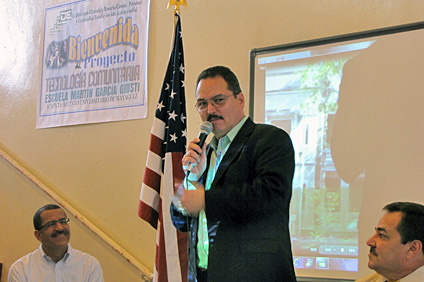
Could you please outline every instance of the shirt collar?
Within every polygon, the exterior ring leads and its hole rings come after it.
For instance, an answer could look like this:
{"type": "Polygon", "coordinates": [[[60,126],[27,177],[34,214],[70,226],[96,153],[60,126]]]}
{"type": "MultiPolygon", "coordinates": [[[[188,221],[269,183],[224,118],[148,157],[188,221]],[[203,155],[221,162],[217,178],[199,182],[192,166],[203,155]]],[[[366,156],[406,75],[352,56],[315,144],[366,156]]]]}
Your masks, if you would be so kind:
{"type": "MultiPolygon", "coordinates": [[[[69,242],[68,245],[67,251],[64,256],[60,261],[66,261],[69,257],[73,249],[72,248],[69,242]]],[[[45,259],[49,261],[53,261],[52,260],[44,251],[42,247],[42,244],[40,244],[39,249],[41,253],[41,256],[45,259]]]]}
{"type": "MultiPolygon", "coordinates": [[[[248,118],[247,116],[244,116],[242,120],[235,126],[224,136],[221,138],[228,138],[230,143],[234,140],[240,130],[248,118]]],[[[213,137],[210,144],[213,149],[216,150],[218,142],[218,139],[215,137],[213,137]]]]}

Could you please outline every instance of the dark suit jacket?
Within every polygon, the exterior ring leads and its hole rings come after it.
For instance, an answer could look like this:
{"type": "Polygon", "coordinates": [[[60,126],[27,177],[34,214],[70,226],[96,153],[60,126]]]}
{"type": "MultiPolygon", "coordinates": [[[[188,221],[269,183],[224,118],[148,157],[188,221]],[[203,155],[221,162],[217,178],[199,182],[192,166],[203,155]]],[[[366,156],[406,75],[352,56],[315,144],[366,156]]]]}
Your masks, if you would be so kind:
{"type": "MultiPolygon", "coordinates": [[[[261,124],[256,124],[249,118],[243,126],[231,144],[220,165],[210,189],[205,192],[206,214],[208,222],[210,244],[208,266],[208,281],[282,281],[287,282],[296,281],[293,265],[289,228],[289,206],[292,193],[292,182],[294,170],[294,151],[290,137],[286,132],[273,126],[261,124]]],[[[171,217],[176,228],[181,231],[190,231],[192,236],[189,242],[189,281],[195,281],[195,253],[197,233],[197,218],[186,218],[171,205],[171,217]]],[[[208,164],[210,157],[211,148],[208,148],[208,164]]],[[[201,181],[205,181],[206,172],[201,181]]]]}

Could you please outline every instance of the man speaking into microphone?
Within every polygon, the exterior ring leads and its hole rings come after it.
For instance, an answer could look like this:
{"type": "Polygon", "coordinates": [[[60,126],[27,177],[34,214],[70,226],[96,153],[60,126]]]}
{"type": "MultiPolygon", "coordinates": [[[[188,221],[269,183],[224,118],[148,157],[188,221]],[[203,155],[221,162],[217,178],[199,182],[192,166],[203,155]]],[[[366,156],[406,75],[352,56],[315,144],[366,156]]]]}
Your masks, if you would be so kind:
{"type": "MultiPolygon", "coordinates": [[[[212,125],[213,138],[209,144],[201,142],[200,138],[194,138],[189,144],[182,161],[186,176],[184,187],[180,188],[171,205],[171,215],[174,226],[182,232],[190,232],[188,247],[189,258],[188,281],[256,281],[280,281],[289,282],[296,281],[293,264],[289,228],[289,208],[292,192],[292,182],[294,170],[294,152],[290,136],[284,131],[271,125],[257,124],[244,115],[245,98],[235,74],[228,67],[216,66],[204,70],[198,77],[196,87],[196,107],[203,121],[209,121],[212,125]]],[[[205,137],[201,130],[199,137],[205,137]]]]}

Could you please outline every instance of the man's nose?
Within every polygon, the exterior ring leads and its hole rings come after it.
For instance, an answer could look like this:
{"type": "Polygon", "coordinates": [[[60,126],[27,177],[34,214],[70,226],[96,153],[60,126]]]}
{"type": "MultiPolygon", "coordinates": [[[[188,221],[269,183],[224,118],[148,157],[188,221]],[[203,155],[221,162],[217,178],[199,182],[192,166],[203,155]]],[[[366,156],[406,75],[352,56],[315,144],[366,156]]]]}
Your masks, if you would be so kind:
{"type": "Polygon", "coordinates": [[[63,225],[58,221],[57,221],[54,227],[56,231],[57,230],[61,230],[64,229],[63,225]]]}
{"type": "Polygon", "coordinates": [[[212,101],[210,101],[208,102],[207,111],[209,113],[214,113],[216,110],[216,108],[212,101]]]}
{"type": "Polygon", "coordinates": [[[367,245],[370,246],[375,246],[375,240],[376,234],[375,234],[369,238],[366,242],[367,245]]]}

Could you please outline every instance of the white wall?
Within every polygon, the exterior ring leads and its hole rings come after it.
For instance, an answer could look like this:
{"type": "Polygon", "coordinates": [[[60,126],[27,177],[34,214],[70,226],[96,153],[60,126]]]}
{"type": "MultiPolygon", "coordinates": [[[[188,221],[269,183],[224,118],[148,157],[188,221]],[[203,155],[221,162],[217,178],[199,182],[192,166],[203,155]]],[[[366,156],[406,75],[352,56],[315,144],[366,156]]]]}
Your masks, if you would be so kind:
{"type": "MultiPolygon", "coordinates": [[[[151,0],[148,70],[149,114],[147,119],[35,130],[36,100],[39,94],[41,74],[39,60],[43,38],[42,23],[45,6],[60,1],[3,0],[0,18],[0,148],[14,157],[27,169],[39,178],[152,271],[154,262],[155,230],[137,217],[138,197],[143,176],[152,119],[167,63],[173,24],[173,10],[166,10],[168,0],[151,0]]],[[[285,0],[239,1],[218,0],[212,1],[188,0],[188,10],[181,6],[181,13],[186,69],[186,88],[189,129],[189,139],[196,137],[200,120],[194,108],[194,85],[198,73],[205,68],[217,64],[228,65],[238,75],[243,91],[248,97],[249,69],[249,53],[251,49],[415,22],[424,20],[424,6],[420,0],[399,1],[391,0],[285,0]]],[[[7,273],[12,263],[21,256],[35,249],[39,244],[34,237],[31,220],[35,210],[51,200],[3,160],[0,160],[0,259],[4,264],[2,281],[6,281],[7,273]]],[[[106,281],[141,281],[137,270],[102,242],[75,219],[71,218],[72,243],[74,247],[90,253],[99,259],[103,267],[106,281]]]]}

